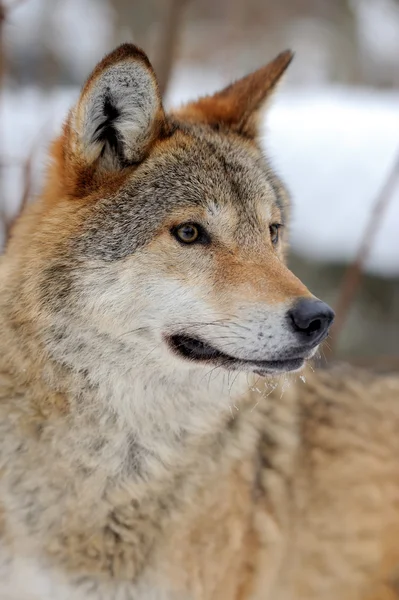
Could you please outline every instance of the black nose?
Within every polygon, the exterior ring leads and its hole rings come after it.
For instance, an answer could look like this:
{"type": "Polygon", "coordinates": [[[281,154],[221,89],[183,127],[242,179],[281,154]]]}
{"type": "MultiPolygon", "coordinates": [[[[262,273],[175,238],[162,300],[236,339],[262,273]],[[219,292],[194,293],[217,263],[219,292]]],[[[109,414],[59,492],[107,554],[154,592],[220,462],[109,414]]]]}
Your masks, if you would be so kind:
{"type": "Polygon", "coordinates": [[[316,299],[301,298],[288,313],[290,319],[295,332],[300,333],[313,343],[321,341],[326,335],[335,315],[332,309],[325,303],[316,299]]]}

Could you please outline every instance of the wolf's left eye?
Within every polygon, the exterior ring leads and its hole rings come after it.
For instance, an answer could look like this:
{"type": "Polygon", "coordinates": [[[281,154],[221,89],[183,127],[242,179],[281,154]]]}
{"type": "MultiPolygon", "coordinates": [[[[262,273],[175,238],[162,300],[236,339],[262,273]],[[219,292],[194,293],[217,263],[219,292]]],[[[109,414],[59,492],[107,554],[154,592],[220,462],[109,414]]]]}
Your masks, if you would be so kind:
{"type": "Polygon", "coordinates": [[[269,228],[271,240],[273,245],[277,245],[277,244],[279,240],[280,230],[282,226],[281,224],[276,223],[270,225],[269,228]]]}
{"type": "Polygon", "coordinates": [[[184,223],[172,228],[171,232],[174,237],[180,242],[186,244],[195,244],[193,243],[208,244],[210,241],[209,236],[205,230],[202,226],[196,223],[184,223]]]}

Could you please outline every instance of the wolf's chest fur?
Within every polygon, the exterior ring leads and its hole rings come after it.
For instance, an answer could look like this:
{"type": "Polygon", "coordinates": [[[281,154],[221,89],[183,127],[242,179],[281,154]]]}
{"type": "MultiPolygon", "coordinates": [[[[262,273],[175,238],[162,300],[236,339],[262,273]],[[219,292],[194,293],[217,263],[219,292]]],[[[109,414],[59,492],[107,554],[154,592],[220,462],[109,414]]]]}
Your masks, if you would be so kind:
{"type": "MultiPolygon", "coordinates": [[[[226,419],[224,426],[197,445],[188,436],[180,448],[180,457],[169,455],[171,465],[141,462],[141,476],[128,453],[137,452],[119,430],[119,438],[112,419],[108,424],[112,447],[105,442],[95,447],[90,459],[83,443],[81,461],[65,452],[71,440],[62,428],[45,452],[39,451],[49,433],[49,420],[39,433],[44,437],[39,445],[35,428],[24,426],[25,411],[14,411],[11,419],[2,417],[1,453],[3,461],[0,481],[1,507],[0,598],[6,600],[204,600],[245,599],[312,600],[395,599],[399,558],[399,474],[397,469],[399,409],[397,405],[399,385],[398,379],[374,380],[323,373],[309,381],[297,399],[297,385],[282,394],[279,389],[254,407],[260,396],[249,397],[234,420],[226,419]],[[67,445],[60,446],[62,436],[67,445]]],[[[13,402],[22,408],[20,396],[13,402]]]]}
{"type": "MultiPolygon", "coordinates": [[[[256,506],[263,513],[265,500],[263,455],[267,450],[270,467],[279,444],[266,439],[265,430],[261,434],[260,424],[265,422],[265,415],[260,411],[253,413],[246,404],[233,420],[228,413],[220,430],[205,437],[200,444],[194,443],[189,434],[176,442],[177,453],[170,447],[170,464],[147,455],[118,424],[109,419],[107,436],[98,436],[98,426],[91,430],[87,423],[80,455],[67,447],[76,443],[66,427],[60,427],[56,435],[56,422],[42,423],[39,432],[23,428],[25,415],[21,404],[15,413],[14,426],[4,418],[0,445],[2,457],[12,452],[12,461],[5,460],[0,486],[6,518],[2,540],[2,560],[4,573],[1,598],[12,592],[17,600],[36,599],[91,598],[95,599],[216,598],[235,597],[240,589],[253,588],[253,571],[259,551],[259,525],[256,521],[256,506]]],[[[279,448],[279,454],[292,453],[295,439],[290,437],[292,422],[288,412],[282,427],[289,440],[279,448]]],[[[263,515],[262,526],[267,519],[273,529],[276,525],[276,515],[263,515]]],[[[280,474],[277,493],[286,487],[280,474]]]]}

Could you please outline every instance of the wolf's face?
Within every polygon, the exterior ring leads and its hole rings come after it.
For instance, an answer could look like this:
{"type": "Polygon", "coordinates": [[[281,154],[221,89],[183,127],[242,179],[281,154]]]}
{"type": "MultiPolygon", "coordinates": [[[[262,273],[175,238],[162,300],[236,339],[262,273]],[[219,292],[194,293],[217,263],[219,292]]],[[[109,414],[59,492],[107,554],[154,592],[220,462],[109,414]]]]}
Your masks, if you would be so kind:
{"type": "Polygon", "coordinates": [[[153,71],[142,52],[127,44],[106,58],[93,73],[54,148],[55,163],[47,187],[39,235],[35,243],[41,245],[42,264],[40,300],[47,325],[58,330],[57,343],[49,342],[52,353],[68,354],[61,340],[74,338],[84,345],[89,338],[101,336],[105,357],[107,345],[144,361],[149,357],[164,368],[183,368],[207,363],[228,369],[265,373],[298,370],[326,336],[333,317],[332,309],[312,296],[284,264],[284,246],[287,234],[288,200],[285,189],[266,162],[257,143],[257,123],[262,106],[291,59],[287,52],[265,67],[214,96],[199,101],[170,116],[164,115],[153,71]]]}

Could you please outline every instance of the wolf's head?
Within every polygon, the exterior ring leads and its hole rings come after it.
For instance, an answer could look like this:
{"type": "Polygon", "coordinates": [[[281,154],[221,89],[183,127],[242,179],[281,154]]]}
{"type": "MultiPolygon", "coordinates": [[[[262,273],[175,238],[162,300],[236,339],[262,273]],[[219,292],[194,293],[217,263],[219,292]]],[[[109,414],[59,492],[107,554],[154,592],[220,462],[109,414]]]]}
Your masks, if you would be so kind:
{"type": "Polygon", "coordinates": [[[143,52],[131,45],[123,45],[104,59],[94,70],[52,150],[53,161],[43,198],[34,204],[17,229],[9,251],[22,252],[17,246],[25,236],[26,270],[35,273],[35,285],[29,285],[43,342],[53,358],[83,368],[100,344],[102,360],[137,366],[149,363],[162,371],[204,367],[204,363],[231,370],[254,372],[263,374],[298,370],[326,336],[333,317],[330,307],[313,297],[284,263],[288,206],[287,192],[265,158],[258,143],[260,118],[269,98],[292,58],[287,51],[265,66],[214,95],[199,100],[169,115],[165,115],[152,66],[143,52]]]}

